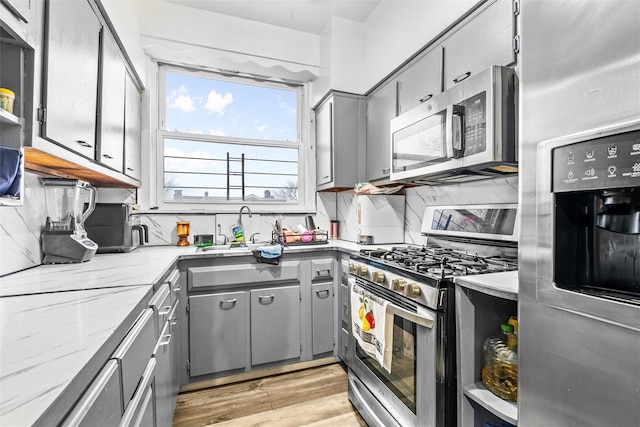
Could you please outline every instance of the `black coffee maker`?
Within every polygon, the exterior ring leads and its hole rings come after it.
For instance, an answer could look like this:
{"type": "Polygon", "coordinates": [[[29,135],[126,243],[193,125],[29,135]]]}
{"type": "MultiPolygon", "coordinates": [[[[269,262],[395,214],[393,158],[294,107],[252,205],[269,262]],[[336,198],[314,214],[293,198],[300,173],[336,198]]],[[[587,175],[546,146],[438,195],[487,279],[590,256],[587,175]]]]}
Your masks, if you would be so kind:
{"type": "Polygon", "coordinates": [[[92,240],[98,244],[98,253],[128,252],[148,242],[148,229],[146,225],[140,224],[134,224],[132,220],[132,205],[124,203],[97,203],[94,212],[85,223],[85,228],[88,235],[92,240]]]}

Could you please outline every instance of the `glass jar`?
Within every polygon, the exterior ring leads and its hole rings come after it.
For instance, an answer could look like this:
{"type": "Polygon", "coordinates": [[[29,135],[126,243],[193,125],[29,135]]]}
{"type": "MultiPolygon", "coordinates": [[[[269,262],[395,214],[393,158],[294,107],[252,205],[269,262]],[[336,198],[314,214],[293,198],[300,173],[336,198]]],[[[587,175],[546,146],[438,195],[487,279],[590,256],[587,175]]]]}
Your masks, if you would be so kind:
{"type": "Polygon", "coordinates": [[[514,325],[504,322],[501,326],[501,332],[497,336],[488,338],[483,342],[484,363],[481,373],[482,383],[492,392],[501,398],[508,401],[517,401],[518,362],[517,361],[517,335],[514,334],[514,325]]]}

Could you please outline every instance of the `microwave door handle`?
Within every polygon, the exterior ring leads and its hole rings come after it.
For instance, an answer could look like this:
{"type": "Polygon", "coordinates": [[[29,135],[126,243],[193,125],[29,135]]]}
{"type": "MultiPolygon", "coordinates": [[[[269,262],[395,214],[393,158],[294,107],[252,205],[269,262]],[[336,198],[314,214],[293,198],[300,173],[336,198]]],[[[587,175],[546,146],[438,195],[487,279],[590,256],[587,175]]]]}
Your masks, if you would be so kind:
{"type": "Polygon", "coordinates": [[[453,127],[452,123],[453,119],[453,106],[451,105],[447,107],[445,117],[445,127],[444,125],[445,133],[444,137],[445,141],[445,151],[442,157],[445,158],[454,158],[453,143],[453,127]]]}
{"type": "Polygon", "coordinates": [[[464,156],[465,148],[465,136],[464,127],[465,111],[463,106],[457,105],[452,105],[452,122],[451,120],[452,127],[452,158],[461,158],[464,156]]]}
{"type": "Polygon", "coordinates": [[[393,304],[389,304],[387,308],[389,312],[418,325],[428,328],[432,328],[435,322],[435,318],[430,314],[426,313],[424,314],[420,314],[414,313],[393,304]]]}

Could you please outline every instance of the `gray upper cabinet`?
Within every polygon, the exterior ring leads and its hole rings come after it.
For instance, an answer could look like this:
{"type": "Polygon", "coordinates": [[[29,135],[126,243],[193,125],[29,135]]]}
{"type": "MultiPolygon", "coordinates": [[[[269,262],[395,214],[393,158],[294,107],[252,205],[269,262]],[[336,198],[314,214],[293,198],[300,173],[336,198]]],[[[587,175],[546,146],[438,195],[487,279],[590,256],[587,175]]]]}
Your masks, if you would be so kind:
{"type": "Polygon", "coordinates": [[[514,42],[515,32],[514,27],[515,17],[513,11],[513,2],[508,0],[498,0],[493,2],[467,23],[444,40],[443,48],[444,52],[444,89],[448,89],[467,77],[475,74],[493,65],[499,65],[506,66],[514,63],[516,59],[516,52],[514,48],[514,42]]]}
{"type": "Polygon", "coordinates": [[[109,32],[103,29],[102,33],[101,56],[102,60],[101,67],[100,114],[98,118],[99,124],[99,132],[98,147],[96,159],[101,163],[122,173],[123,167],[124,150],[125,90],[125,66],[115,42],[109,32]]]}
{"type": "Polygon", "coordinates": [[[75,152],[91,159],[95,157],[96,143],[95,139],[98,84],[99,47],[101,25],[95,13],[87,1],[67,0],[46,1],[46,46],[44,98],[43,136],[75,152]]]}
{"type": "Polygon", "coordinates": [[[436,47],[420,57],[412,63],[397,77],[398,82],[398,114],[402,114],[423,102],[440,93],[442,89],[442,48],[436,47]]]}
{"type": "Polygon", "coordinates": [[[390,120],[396,117],[398,112],[398,80],[394,79],[387,82],[368,97],[367,102],[366,127],[366,177],[368,181],[372,181],[380,179],[388,178],[390,174],[390,120]]]}
{"type": "Polygon", "coordinates": [[[199,295],[189,297],[190,375],[195,376],[242,368],[246,367],[246,354],[249,344],[247,334],[247,298],[245,292],[230,292],[221,294],[199,295]]]}
{"type": "Polygon", "coordinates": [[[315,108],[316,126],[316,182],[318,190],[346,188],[352,188],[359,181],[358,166],[358,161],[360,149],[364,142],[364,100],[362,96],[338,92],[333,92],[315,108]]]}
{"type": "Polygon", "coordinates": [[[125,117],[124,154],[124,173],[130,177],[135,179],[140,180],[141,176],[141,124],[140,119],[141,97],[139,90],[133,79],[128,73],[126,73],[125,102],[125,117]]]}
{"type": "Polygon", "coordinates": [[[300,292],[300,285],[293,285],[274,288],[259,289],[250,291],[251,305],[251,365],[257,365],[301,357],[300,292]]]}

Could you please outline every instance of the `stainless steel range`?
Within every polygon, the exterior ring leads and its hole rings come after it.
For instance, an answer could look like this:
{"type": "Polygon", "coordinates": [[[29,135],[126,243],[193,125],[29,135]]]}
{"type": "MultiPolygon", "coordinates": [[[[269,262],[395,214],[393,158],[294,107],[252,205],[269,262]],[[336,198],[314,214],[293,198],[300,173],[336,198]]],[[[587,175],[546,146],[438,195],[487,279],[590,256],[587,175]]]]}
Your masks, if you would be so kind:
{"type": "Polygon", "coordinates": [[[349,397],[369,426],[456,426],[455,318],[453,280],[457,276],[517,270],[517,244],[518,226],[516,205],[466,205],[430,207],[425,210],[421,232],[427,236],[425,246],[396,246],[388,248],[365,249],[351,257],[349,278],[351,295],[351,334],[349,344],[349,397]],[[367,321],[367,314],[381,317],[380,312],[370,308],[377,305],[386,307],[385,330],[381,331],[375,320],[367,321]],[[373,352],[367,343],[373,343],[373,352]]]}

